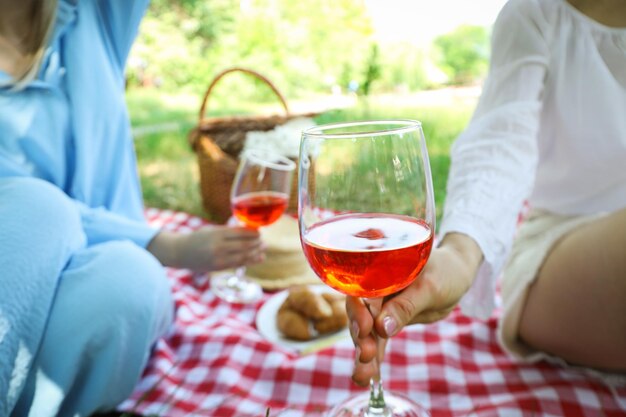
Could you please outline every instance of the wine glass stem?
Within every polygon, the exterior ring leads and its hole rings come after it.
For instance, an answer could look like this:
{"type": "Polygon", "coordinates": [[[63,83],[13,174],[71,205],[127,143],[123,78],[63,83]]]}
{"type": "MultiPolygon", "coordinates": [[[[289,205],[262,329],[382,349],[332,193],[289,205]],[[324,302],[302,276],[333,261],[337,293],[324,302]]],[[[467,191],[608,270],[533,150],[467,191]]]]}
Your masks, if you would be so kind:
{"type": "Polygon", "coordinates": [[[367,417],[382,416],[387,416],[387,410],[384,398],[384,393],[382,381],[380,378],[370,378],[370,396],[369,400],[367,413],[367,417]]]}
{"type": "MultiPolygon", "coordinates": [[[[374,329],[373,334],[375,338],[377,346],[377,354],[374,359],[376,372],[375,376],[370,379],[370,395],[366,417],[390,416],[390,411],[385,402],[383,384],[381,376],[381,366],[384,356],[386,345],[386,340],[378,335],[374,329]]],[[[382,299],[364,299],[365,304],[373,318],[375,319],[380,312],[382,303],[382,299]]]]}
{"type": "Polygon", "coordinates": [[[227,285],[231,288],[237,290],[242,286],[242,283],[246,281],[245,274],[246,270],[246,266],[242,266],[235,269],[235,273],[233,275],[229,280],[228,278],[227,285]]]}
{"type": "Polygon", "coordinates": [[[237,267],[235,271],[235,274],[239,280],[241,280],[245,278],[246,266],[239,266],[241,267],[237,267]]]}

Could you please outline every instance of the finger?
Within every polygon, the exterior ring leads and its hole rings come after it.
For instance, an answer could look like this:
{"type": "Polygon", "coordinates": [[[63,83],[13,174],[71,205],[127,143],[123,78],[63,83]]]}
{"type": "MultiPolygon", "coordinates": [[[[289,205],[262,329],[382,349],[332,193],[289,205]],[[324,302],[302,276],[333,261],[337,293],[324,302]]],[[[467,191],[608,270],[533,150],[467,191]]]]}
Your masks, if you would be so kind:
{"type": "Polygon", "coordinates": [[[377,357],[378,353],[378,348],[377,344],[376,339],[372,334],[362,337],[358,338],[355,343],[355,346],[357,346],[360,353],[359,358],[360,361],[365,363],[369,362],[373,360],[377,357]]]}
{"type": "Polygon", "coordinates": [[[352,376],[352,380],[359,386],[364,386],[368,385],[371,378],[377,375],[377,365],[376,361],[363,362],[355,357],[355,364],[352,376]]]}
{"type": "Polygon", "coordinates": [[[237,255],[246,255],[252,252],[265,252],[265,245],[261,241],[257,240],[240,240],[242,241],[234,240],[228,240],[219,245],[216,249],[216,254],[237,255]]]}
{"type": "Polygon", "coordinates": [[[373,344],[377,349],[374,356],[366,358],[362,350],[358,348],[355,357],[355,366],[353,372],[352,378],[355,383],[362,386],[367,384],[372,377],[378,377],[379,375],[378,371],[380,362],[382,363],[388,339],[377,337],[373,339],[373,344]]]}
{"type": "Polygon", "coordinates": [[[260,232],[256,229],[251,229],[243,227],[228,227],[224,229],[224,240],[243,240],[260,239],[260,232]]]}
{"type": "Polygon", "coordinates": [[[222,262],[228,265],[228,267],[247,265],[257,263],[262,261],[265,257],[265,252],[259,248],[258,249],[244,252],[238,250],[234,251],[227,252],[224,254],[222,262]]]}
{"type": "Polygon", "coordinates": [[[427,280],[420,276],[415,282],[392,298],[385,302],[382,308],[381,314],[377,317],[375,325],[377,330],[382,337],[391,337],[398,333],[403,327],[412,322],[412,319],[430,307],[430,296],[432,292],[427,280]]]}
{"type": "Polygon", "coordinates": [[[362,299],[356,297],[348,296],[346,299],[346,310],[350,323],[350,331],[354,342],[357,343],[359,337],[364,337],[368,335],[372,332],[374,322],[371,314],[368,310],[362,299]]]}
{"type": "Polygon", "coordinates": [[[217,244],[221,244],[231,242],[239,242],[260,240],[260,235],[258,231],[241,228],[234,228],[222,226],[205,226],[193,233],[198,237],[199,241],[210,242],[214,242],[217,244]]]}
{"type": "Polygon", "coordinates": [[[259,249],[249,252],[243,262],[247,265],[260,263],[264,261],[266,257],[265,256],[265,250],[260,248],[259,249]]]}
{"type": "Polygon", "coordinates": [[[248,257],[249,253],[237,251],[220,251],[213,254],[210,259],[210,270],[220,270],[233,268],[243,266],[251,260],[248,257]]]}
{"type": "Polygon", "coordinates": [[[383,298],[378,297],[376,298],[370,298],[364,299],[364,303],[366,307],[370,313],[372,317],[376,318],[380,313],[382,308],[383,298]]]}

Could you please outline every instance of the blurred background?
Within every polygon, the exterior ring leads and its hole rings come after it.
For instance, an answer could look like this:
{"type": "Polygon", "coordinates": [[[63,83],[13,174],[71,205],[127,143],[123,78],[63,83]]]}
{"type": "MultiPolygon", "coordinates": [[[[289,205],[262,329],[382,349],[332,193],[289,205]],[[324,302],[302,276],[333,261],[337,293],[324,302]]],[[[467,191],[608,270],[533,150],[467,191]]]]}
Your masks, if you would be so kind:
{"type": "MultiPolygon", "coordinates": [[[[227,68],[236,66],[253,69],[270,79],[284,96],[293,113],[316,111],[315,123],[378,118],[410,118],[422,121],[430,154],[438,213],[443,207],[451,144],[469,121],[488,69],[491,27],[505,0],[304,0],[153,0],[131,54],[127,71],[127,99],[133,127],[146,206],[179,210],[206,217],[201,205],[196,157],[187,140],[188,133],[198,122],[202,97],[215,75],[227,68]]],[[[204,116],[253,115],[282,111],[278,101],[268,86],[243,74],[233,73],[221,80],[212,93],[204,116]]]]}

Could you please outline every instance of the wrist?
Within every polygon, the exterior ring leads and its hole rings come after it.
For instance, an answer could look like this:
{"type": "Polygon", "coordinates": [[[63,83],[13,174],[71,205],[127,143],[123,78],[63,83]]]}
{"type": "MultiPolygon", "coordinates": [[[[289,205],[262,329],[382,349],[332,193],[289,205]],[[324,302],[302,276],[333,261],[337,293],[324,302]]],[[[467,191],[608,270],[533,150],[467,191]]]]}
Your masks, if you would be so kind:
{"type": "Polygon", "coordinates": [[[464,269],[468,272],[469,281],[467,286],[469,287],[477,273],[480,266],[484,259],[482,251],[480,247],[476,241],[468,235],[460,233],[453,232],[445,235],[440,245],[440,248],[449,250],[462,264],[464,269]]]}
{"type": "Polygon", "coordinates": [[[147,246],[147,250],[155,256],[162,265],[172,267],[180,267],[180,242],[182,238],[182,235],[170,231],[160,230],[147,246]]]}

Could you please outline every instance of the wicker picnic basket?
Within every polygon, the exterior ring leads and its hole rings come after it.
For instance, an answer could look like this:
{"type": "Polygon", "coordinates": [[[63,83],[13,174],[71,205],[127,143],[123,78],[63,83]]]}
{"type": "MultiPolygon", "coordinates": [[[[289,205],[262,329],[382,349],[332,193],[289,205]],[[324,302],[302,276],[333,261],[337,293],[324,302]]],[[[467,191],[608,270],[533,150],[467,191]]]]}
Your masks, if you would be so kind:
{"type": "MultiPolygon", "coordinates": [[[[199,166],[201,195],[203,206],[212,221],[219,223],[225,223],[231,215],[230,200],[230,191],[237,168],[239,155],[244,147],[246,134],[251,131],[269,131],[295,117],[313,116],[313,113],[295,115],[291,113],[283,96],[272,82],[264,76],[254,70],[238,67],[234,67],[224,70],[216,75],[205,92],[199,112],[199,122],[189,134],[190,145],[196,154],[199,166]],[[236,72],[247,74],[267,84],[281,103],[284,110],[284,115],[243,116],[205,117],[208,100],[215,87],[224,76],[236,72]]],[[[297,213],[297,173],[294,173],[288,209],[288,213],[297,213]]]]}

